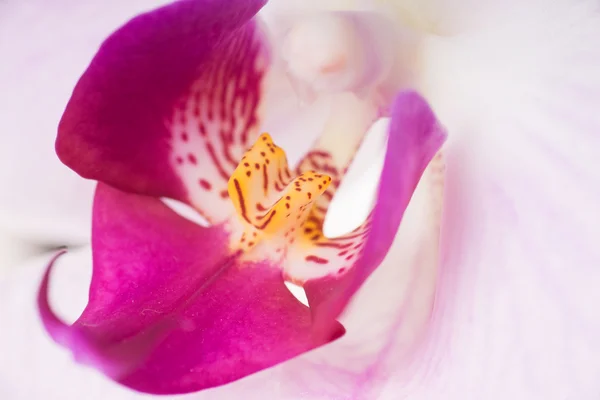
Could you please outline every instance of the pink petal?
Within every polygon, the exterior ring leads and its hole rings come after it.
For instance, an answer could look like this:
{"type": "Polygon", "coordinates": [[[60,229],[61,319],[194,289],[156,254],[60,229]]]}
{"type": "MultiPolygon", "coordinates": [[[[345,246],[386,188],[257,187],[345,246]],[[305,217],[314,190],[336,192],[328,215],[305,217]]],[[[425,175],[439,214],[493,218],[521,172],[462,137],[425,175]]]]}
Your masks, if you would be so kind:
{"type": "Polygon", "coordinates": [[[230,210],[223,211],[223,205],[228,203],[226,196],[226,182],[246,147],[251,144],[258,129],[258,111],[263,71],[268,62],[263,40],[252,18],[265,1],[258,0],[221,3],[216,1],[181,1],[136,17],[107,39],[78,83],[61,121],[56,146],[59,156],[63,162],[85,177],[102,181],[124,190],[156,196],[170,197],[192,204],[202,210],[209,219],[220,219],[230,210]]]}
{"type": "Polygon", "coordinates": [[[419,95],[413,92],[406,92],[398,95],[392,109],[392,118],[383,170],[381,174],[379,191],[376,204],[370,218],[367,235],[362,239],[364,246],[360,255],[347,274],[331,276],[306,282],[304,287],[315,317],[316,330],[323,329],[339,315],[355,292],[382,261],[389,249],[398,230],[404,211],[425,168],[445,140],[445,135],[428,105],[419,95]]]}
{"type": "MultiPolygon", "coordinates": [[[[42,283],[38,301],[44,325],[55,341],[70,348],[79,361],[95,366],[113,379],[137,390],[153,393],[180,393],[218,386],[271,366],[309,350],[332,339],[318,340],[311,335],[311,315],[309,309],[297,301],[285,287],[280,270],[269,263],[240,264],[236,256],[229,253],[227,235],[221,226],[203,228],[177,215],[157,199],[122,192],[100,183],[95,198],[93,241],[94,268],[88,305],[78,320],[69,327],[56,317],[48,305],[47,292],[51,264],[42,283]]],[[[342,333],[339,324],[335,336],[342,333]]]]}

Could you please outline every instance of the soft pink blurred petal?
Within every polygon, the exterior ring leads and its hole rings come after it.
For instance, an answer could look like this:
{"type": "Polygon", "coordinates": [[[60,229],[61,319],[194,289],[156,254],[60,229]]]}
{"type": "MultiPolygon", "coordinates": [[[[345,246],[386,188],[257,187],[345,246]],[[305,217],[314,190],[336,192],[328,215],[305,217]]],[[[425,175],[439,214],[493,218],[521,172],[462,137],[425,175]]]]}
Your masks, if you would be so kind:
{"type": "MultiPolygon", "coordinates": [[[[438,399],[572,398],[593,399],[599,396],[600,352],[600,316],[598,287],[600,283],[600,252],[596,243],[600,233],[600,170],[596,156],[600,143],[600,114],[596,111],[600,98],[600,50],[596,44],[600,33],[600,16],[596,2],[527,2],[479,3],[453,11],[448,17],[460,34],[429,38],[421,53],[421,75],[418,85],[448,128],[451,143],[445,151],[448,169],[444,224],[442,235],[444,247],[435,307],[429,331],[414,358],[403,358],[407,351],[394,328],[379,336],[388,347],[373,374],[386,383],[382,390],[374,390],[383,398],[438,399]]],[[[370,296],[394,292],[398,288],[393,279],[382,279],[370,296]]],[[[390,307],[384,316],[402,326],[406,313],[390,307]]],[[[354,318],[367,317],[373,309],[366,307],[347,314],[354,318]]],[[[385,277],[384,267],[372,277],[385,277]]]]}
{"type": "MultiPolygon", "coordinates": [[[[600,233],[600,170],[596,154],[600,144],[600,114],[596,111],[600,96],[600,48],[596,45],[600,32],[600,13],[596,2],[528,2],[489,3],[470,9],[462,36],[432,38],[422,52],[424,69],[420,86],[449,131],[444,225],[442,233],[443,248],[439,287],[429,336],[411,373],[397,371],[389,381],[381,397],[409,395],[411,399],[450,398],[504,398],[595,399],[600,393],[599,373],[600,333],[600,294],[600,248],[596,243],[600,233]]],[[[390,352],[390,361],[398,353],[390,352]]]]}

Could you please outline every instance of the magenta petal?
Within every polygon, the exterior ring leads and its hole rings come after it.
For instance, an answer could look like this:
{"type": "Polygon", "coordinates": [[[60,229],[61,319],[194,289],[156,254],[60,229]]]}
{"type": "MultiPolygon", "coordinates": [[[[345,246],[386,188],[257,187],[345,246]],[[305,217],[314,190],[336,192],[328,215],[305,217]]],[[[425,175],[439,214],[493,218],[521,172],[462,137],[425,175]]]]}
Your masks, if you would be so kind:
{"type": "MultiPolygon", "coordinates": [[[[252,18],[265,2],[264,0],[236,0],[230,1],[206,0],[202,1],[180,1],[134,18],[105,41],[75,88],[61,121],[56,146],[57,152],[62,161],[81,175],[87,178],[103,181],[123,190],[157,196],[166,196],[185,201],[189,200],[189,190],[173,168],[172,158],[172,132],[168,125],[178,102],[188,94],[193,84],[200,78],[206,78],[210,87],[216,84],[202,74],[215,62],[229,63],[226,73],[240,69],[240,51],[234,47],[253,35],[256,28],[252,18]]],[[[183,155],[196,163],[195,155],[183,155]]],[[[218,128],[213,134],[220,134],[218,128]]]]}
{"type": "MultiPolygon", "coordinates": [[[[64,325],[51,311],[47,298],[49,268],[40,290],[39,305],[44,325],[54,340],[72,350],[77,360],[96,367],[115,380],[137,390],[153,393],[184,393],[224,384],[281,362],[333,339],[318,340],[312,335],[310,310],[293,297],[284,284],[280,269],[267,263],[242,264],[236,256],[229,253],[227,233],[219,226],[203,228],[179,216],[157,199],[123,192],[99,183],[94,205],[93,251],[94,265],[89,302],[79,319],[71,326],[64,325]]],[[[336,336],[341,333],[339,324],[336,336]]]]}
{"type": "Polygon", "coordinates": [[[315,330],[327,333],[335,320],[345,307],[352,296],[384,259],[396,235],[404,213],[418,182],[426,167],[446,139],[446,135],[426,101],[415,92],[403,92],[396,97],[391,109],[391,124],[389,129],[387,148],[383,169],[380,178],[377,201],[371,216],[371,226],[362,253],[352,268],[347,274],[339,276],[330,276],[305,282],[304,288],[315,317],[315,330]]]}

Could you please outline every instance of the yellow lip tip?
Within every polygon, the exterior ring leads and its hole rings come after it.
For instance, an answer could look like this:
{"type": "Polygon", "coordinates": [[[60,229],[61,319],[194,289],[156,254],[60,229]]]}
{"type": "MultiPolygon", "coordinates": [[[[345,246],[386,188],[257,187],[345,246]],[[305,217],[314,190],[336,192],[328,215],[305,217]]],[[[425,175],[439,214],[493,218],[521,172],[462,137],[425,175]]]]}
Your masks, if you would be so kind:
{"type": "Polygon", "coordinates": [[[247,152],[240,162],[230,178],[228,186],[230,197],[239,216],[249,230],[259,230],[262,236],[267,235],[284,234],[290,229],[294,229],[303,224],[308,212],[317,198],[323,194],[332,182],[331,176],[313,171],[306,172],[290,180],[285,151],[274,144],[270,135],[265,132],[259,136],[254,144],[247,152]],[[273,203],[274,198],[279,199],[273,203]]]}

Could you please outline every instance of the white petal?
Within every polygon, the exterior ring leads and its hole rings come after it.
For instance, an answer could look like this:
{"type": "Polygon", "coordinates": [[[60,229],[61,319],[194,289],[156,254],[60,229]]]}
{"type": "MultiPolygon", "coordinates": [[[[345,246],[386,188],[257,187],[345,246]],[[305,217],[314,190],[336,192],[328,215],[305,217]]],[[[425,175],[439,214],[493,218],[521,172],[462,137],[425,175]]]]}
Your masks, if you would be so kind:
{"type": "MultiPolygon", "coordinates": [[[[468,22],[469,29],[459,36],[433,39],[423,53],[424,74],[420,86],[449,130],[447,189],[442,236],[443,250],[438,289],[429,335],[410,372],[398,370],[391,376],[381,398],[406,395],[412,399],[596,398],[600,392],[599,372],[600,334],[600,268],[600,211],[600,170],[595,156],[600,144],[600,49],[596,43],[600,34],[600,18],[596,2],[486,2],[486,8],[469,10],[476,19],[468,22]]],[[[390,362],[399,353],[390,352],[390,362]]]]}

